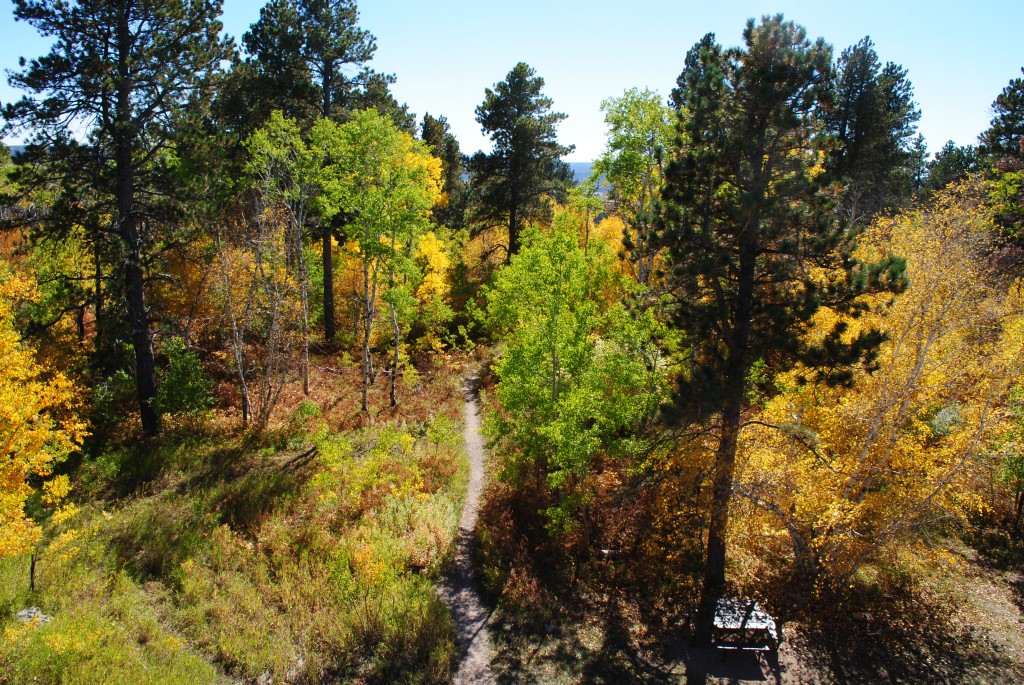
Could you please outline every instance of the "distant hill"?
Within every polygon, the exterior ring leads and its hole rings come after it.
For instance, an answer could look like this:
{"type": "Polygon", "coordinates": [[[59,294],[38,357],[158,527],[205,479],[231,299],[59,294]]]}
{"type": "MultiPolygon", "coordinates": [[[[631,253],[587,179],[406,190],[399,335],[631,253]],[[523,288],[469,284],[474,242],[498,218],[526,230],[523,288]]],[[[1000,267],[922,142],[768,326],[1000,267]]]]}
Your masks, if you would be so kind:
{"type": "Polygon", "coordinates": [[[579,184],[581,182],[585,180],[590,176],[592,167],[592,162],[569,162],[568,164],[572,169],[574,176],[575,183],[579,184]]]}

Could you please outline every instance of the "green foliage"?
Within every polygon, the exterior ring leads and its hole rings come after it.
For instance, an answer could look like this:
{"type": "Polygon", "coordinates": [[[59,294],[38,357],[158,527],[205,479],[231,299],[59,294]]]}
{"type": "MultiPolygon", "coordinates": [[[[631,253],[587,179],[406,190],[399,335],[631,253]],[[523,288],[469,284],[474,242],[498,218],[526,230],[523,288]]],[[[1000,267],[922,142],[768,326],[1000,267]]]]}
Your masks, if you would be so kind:
{"type": "Polygon", "coordinates": [[[164,341],[163,350],[168,359],[168,365],[160,374],[160,382],[154,401],[157,411],[161,414],[182,415],[195,419],[212,408],[216,404],[212,395],[213,383],[206,373],[196,350],[186,348],[182,339],[177,337],[172,337],[164,341]]]}
{"type": "MultiPolygon", "coordinates": [[[[44,606],[54,619],[43,626],[8,624],[0,641],[0,682],[78,685],[101,682],[116,685],[173,685],[179,683],[218,683],[227,681],[214,666],[194,651],[172,630],[161,624],[157,608],[147,602],[143,590],[122,572],[114,572],[105,577],[84,565],[70,565],[62,572],[72,574],[65,596],[57,598],[53,581],[42,593],[53,602],[44,606]]],[[[0,564],[0,578],[4,587],[0,594],[0,613],[6,617],[37,599],[12,589],[24,583],[28,559],[20,558],[0,564]]]]}
{"type": "Polygon", "coordinates": [[[870,38],[865,38],[845,49],[837,61],[833,101],[823,116],[824,128],[839,143],[828,157],[826,168],[847,184],[842,206],[849,223],[864,226],[873,215],[885,209],[898,208],[909,200],[925,162],[915,130],[922,113],[913,102],[913,90],[905,69],[890,61],[883,66],[870,38]]]}
{"type": "Polygon", "coordinates": [[[610,198],[615,201],[617,211],[622,214],[628,226],[623,243],[629,254],[635,277],[640,284],[648,284],[657,248],[653,224],[654,203],[659,193],[663,177],[662,159],[672,135],[672,112],[656,91],[633,89],[625,92],[621,97],[608,99],[600,103],[608,129],[606,149],[593,165],[592,181],[602,180],[610,186],[610,198]]]}
{"type": "Polygon", "coordinates": [[[826,167],[837,177],[848,184],[842,204],[848,223],[864,226],[877,211],[899,207],[910,199],[924,162],[915,139],[920,112],[913,101],[913,90],[905,69],[894,63],[881,64],[870,38],[866,37],[856,44],[844,50],[837,61],[832,106],[827,109],[824,118],[824,128],[839,143],[829,156],[826,167]]]}
{"type": "Polygon", "coordinates": [[[510,450],[504,476],[516,482],[539,471],[554,498],[547,512],[553,529],[571,528],[573,514],[590,496],[581,486],[593,462],[600,457],[627,458],[641,454],[647,445],[635,430],[657,410],[664,388],[658,350],[653,341],[660,327],[651,313],[633,314],[614,300],[614,282],[611,272],[611,256],[596,243],[587,254],[580,246],[574,227],[560,226],[558,220],[550,235],[533,229],[525,234],[524,250],[498,276],[486,294],[488,325],[508,342],[497,367],[499,382],[494,394],[501,408],[488,418],[488,433],[510,450]]]}
{"type": "Polygon", "coordinates": [[[432,217],[436,225],[460,230],[465,224],[466,204],[468,199],[466,185],[463,176],[466,164],[457,139],[451,132],[447,119],[443,116],[433,117],[428,113],[424,115],[421,130],[421,140],[429,146],[433,155],[440,159],[442,163],[443,190],[444,194],[442,201],[433,209],[432,217]]]}
{"type": "MultiPolygon", "coordinates": [[[[32,25],[49,40],[50,52],[41,58],[22,61],[23,69],[10,75],[9,82],[29,94],[4,108],[4,134],[29,128],[36,151],[49,155],[54,175],[70,186],[87,191],[70,204],[102,205],[117,236],[120,256],[117,272],[124,287],[126,311],[136,358],[134,368],[142,427],[151,436],[159,431],[159,418],[152,403],[156,390],[156,373],[144,271],[155,267],[166,245],[184,237],[173,233],[183,222],[177,221],[183,185],[174,148],[191,130],[186,112],[195,117],[210,95],[210,88],[223,60],[231,57],[231,40],[221,37],[221,1],[154,0],[149,2],[83,0],[77,3],[19,0],[15,4],[15,17],[32,25]]],[[[54,182],[44,174],[39,180],[48,186],[54,182]]]]}
{"type": "Polygon", "coordinates": [[[970,175],[982,170],[981,159],[977,150],[972,146],[958,146],[952,141],[948,141],[929,164],[926,188],[931,191],[941,190],[951,183],[965,179],[970,175]]]}

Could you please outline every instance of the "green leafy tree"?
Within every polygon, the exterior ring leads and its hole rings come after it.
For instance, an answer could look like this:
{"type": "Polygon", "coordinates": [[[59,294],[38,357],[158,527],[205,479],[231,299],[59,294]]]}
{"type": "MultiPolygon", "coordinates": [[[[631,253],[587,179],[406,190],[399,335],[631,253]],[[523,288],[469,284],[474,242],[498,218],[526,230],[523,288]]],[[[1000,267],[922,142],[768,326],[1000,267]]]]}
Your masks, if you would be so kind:
{"type": "Polygon", "coordinates": [[[377,316],[378,298],[383,296],[388,305],[393,333],[391,388],[391,404],[396,405],[396,379],[399,369],[403,317],[410,309],[411,292],[416,280],[416,263],[413,256],[417,238],[430,229],[429,212],[441,194],[441,163],[431,155],[427,146],[400,129],[372,108],[358,113],[348,122],[339,126],[325,119],[317,122],[310,134],[310,147],[332,163],[325,167],[319,210],[327,218],[342,214],[351,218],[346,227],[346,236],[357,244],[362,271],[362,291],[358,294],[362,324],[362,411],[369,411],[369,386],[373,376],[371,341],[377,316]]]}
{"type": "Polygon", "coordinates": [[[909,199],[915,189],[915,180],[924,161],[915,144],[920,113],[913,100],[913,90],[905,69],[891,62],[882,65],[869,37],[843,51],[835,65],[834,101],[823,119],[825,129],[838,142],[827,161],[828,170],[848,184],[841,205],[850,224],[864,224],[878,211],[899,207],[909,199]]]}
{"type": "Polygon", "coordinates": [[[601,105],[609,132],[605,150],[593,166],[593,181],[601,180],[610,185],[610,197],[627,225],[624,241],[637,282],[644,285],[649,283],[658,249],[654,227],[654,202],[659,192],[663,178],[662,159],[672,135],[672,112],[656,91],[633,89],[625,92],[621,97],[604,100],[601,105]]]}
{"type": "Polygon", "coordinates": [[[257,130],[245,143],[252,157],[247,169],[264,206],[282,208],[288,226],[285,243],[287,268],[295,277],[301,300],[302,379],[304,393],[309,394],[309,305],[308,301],[309,271],[304,248],[303,231],[314,208],[313,204],[320,192],[324,172],[325,160],[319,148],[306,143],[295,120],[286,119],[279,111],[275,111],[265,126],[257,130]]]}
{"type": "Polygon", "coordinates": [[[541,487],[550,503],[546,511],[553,530],[569,528],[589,495],[583,484],[593,461],[601,456],[620,458],[639,455],[646,446],[637,429],[655,413],[665,387],[658,364],[659,351],[652,341],[658,326],[652,312],[633,318],[622,304],[601,294],[616,287],[612,275],[612,255],[598,242],[587,252],[580,245],[575,216],[563,211],[549,235],[532,228],[527,230],[522,251],[500,272],[486,295],[488,325],[509,343],[497,367],[499,382],[494,394],[502,409],[489,417],[488,431],[494,438],[506,441],[512,447],[504,476],[526,488],[541,487]]]}
{"type": "Polygon", "coordinates": [[[492,89],[486,89],[484,102],[476,108],[476,119],[492,142],[491,153],[478,152],[471,159],[469,165],[471,186],[476,196],[476,219],[485,229],[503,224],[508,230],[507,259],[519,251],[520,233],[527,222],[544,214],[543,196],[548,195],[561,200],[573,180],[572,169],[561,159],[574,148],[558,145],[555,128],[567,115],[551,111],[553,100],[541,93],[545,82],[527,64],[520,62],[492,89]]]}
{"type": "Polygon", "coordinates": [[[173,144],[179,113],[208,99],[210,79],[230,52],[230,44],[220,37],[220,1],[188,2],[181,0],[82,0],[72,3],[55,0],[15,0],[15,18],[28,23],[54,42],[49,55],[29,61],[21,71],[10,75],[10,85],[32,93],[5,108],[6,131],[30,129],[38,150],[63,149],[76,129],[89,135],[95,155],[93,192],[112,197],[113,226],[122,248],[118,275],[123,285],[133,347],[138,398],[143,429],[152,434],[159,430],[158,414],[152,403],[156,393],[156,373],[146,291],[146,271],[155,253],[154,221],[148,219],[165,194],[167,148],[173,144]]]}
{"type": "Polygon", "coordinates": [[[1001,158],[1009,157],[1024,162],[1024,78],[1016,78],[1011,80],[992,104],[993,117],[989,127],[980,137],[980,151],[997,161],[1001,158]]]}
{"type": "Polygon", "coordinates": [[[851,364],[870,359],[882,335],[870,329],[850,336],[842,324],[826,334],[821,344],[809,345],[803,335],[822,304],[842,308],[871,281],[899,277],[899,261],[854,270],[846,234],[832,214],[821,160],[820,111],[829,96],[831,48],[820,39],[810,43],[803,28],[778,15],[746,24],[743,47],[723,50],[709,33],[690,50],[672,97],[675,107],[687,113],[678,122],[678,146],[666,170],[662,232],[669,251],[672,320],[690,342],[688,370],[679,377],[670,419],[705,422],[717,439],[713,477],[700,632],[705,640],[710,634],[711,606],[725,588],[726,539],[739,436],[750,395],[753,368],[763,359],[769,371],[780,371],[799,361],[819,370],[821,380],[837,383],[849,380],[851,364]]]}
{"type": "MultiPolygon", "coordinates": [[[[317,118],[344,120],[359,110],[372,106],[411,132],[415,118],[394,99],[389,89],[394,77],[375,72],[367,66],[376,51],[376,39],[370,32],[358,26],[359,14],[354,0],[271,0],[261,11],[260,18],[242,38],[249,57],[239,68],[243,87],[229,105],[260,125],[273,110],[281,110],[286,118],[297,118],[303,131],[308,131],[317,118]],[[256,101],[257,112],[249,113],[248,100],[256,101]]],[[[331,343],[337,335],[333,264],[333,238],[338,238],[346,217],[338,215],[333,222],[310,216],[310,222],[317,223],[322,255],[324,338],[331,343]]]]}

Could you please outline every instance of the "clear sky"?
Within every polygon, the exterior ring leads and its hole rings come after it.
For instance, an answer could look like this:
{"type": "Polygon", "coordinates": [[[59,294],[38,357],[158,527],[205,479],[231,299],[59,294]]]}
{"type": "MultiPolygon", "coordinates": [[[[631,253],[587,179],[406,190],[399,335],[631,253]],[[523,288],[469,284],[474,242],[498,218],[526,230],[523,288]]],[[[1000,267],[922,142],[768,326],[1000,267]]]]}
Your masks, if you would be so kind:
{"type": "MultiPolygon", "coordinates": [[[[378,37],[374,68],[397,75],[394,94],[417,114],[445,115],[466,153],[489,146],[474,119],[474,108],[482,101],[484,88],[502,79],[517,61],[526,61],[543,77],[556,109],[569,115],[558,131],[561,142],[577,146],[570,161],[591,161],[602,150],[605,130],[599,103],[632,87],[650,87],[667,96],[682,68],[687,49],[709,31],[725,46],[739,45],[746,18],[780,12],[806,27],[811,38],[822,37],[839,51],[870,34],[882,61],[896,61],[908,70],[922,114],[919,128],[933,153],[948,140],[971,145],[989,123],[991,102],[1024,65],[1024,0],[929,1],[875,0],[760,2],[736,0],[617,0],[507,0],[361,0],[361,25],[378,37]]],[[[47,45],[29,26],[12,21],[12,0],[0,0],[0,68],[16,69],[19,56],[34,57],[45,53],[47,45]]],[[[225,31],[238,39],[258,16],[260,0],[224,0],[225,31]]],[[[0,102],[17,96],[3,81],[0,102]]]]}

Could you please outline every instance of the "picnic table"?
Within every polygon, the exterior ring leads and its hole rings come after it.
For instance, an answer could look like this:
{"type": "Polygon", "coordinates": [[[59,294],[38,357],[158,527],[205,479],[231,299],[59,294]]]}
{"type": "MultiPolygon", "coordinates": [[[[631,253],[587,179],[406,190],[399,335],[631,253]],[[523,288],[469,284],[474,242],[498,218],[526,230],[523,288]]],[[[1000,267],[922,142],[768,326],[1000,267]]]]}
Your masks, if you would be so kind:
{"type": "Polygon", "coordinates": [[[779,636],[776,621],[753,600],[736,598],[721,598],[716,601],[713,623],[712,644],[719,649],[765,651],[777,649],[779,642],[779,636]]]}

